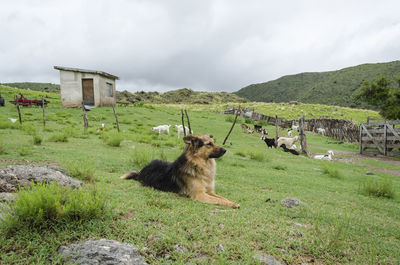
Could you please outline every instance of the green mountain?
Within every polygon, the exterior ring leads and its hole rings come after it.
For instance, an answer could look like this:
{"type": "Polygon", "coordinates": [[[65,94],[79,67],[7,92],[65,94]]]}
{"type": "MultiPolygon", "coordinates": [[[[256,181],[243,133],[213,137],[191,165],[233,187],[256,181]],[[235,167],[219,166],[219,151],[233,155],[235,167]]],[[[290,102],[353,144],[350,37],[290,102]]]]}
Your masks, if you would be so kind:
{"type": "Polygon", "coordinates": [[[352,96],[358,92],[364,80],[372,81],[383,75],[390,80],[394,80],[400,76],[400,60],[386,63],[365,64],[357,66],[345,68],[337,71],[300,73],[300,74],[284,76],[278,79],[264,83],[254,84],[245,87],[234,93],[239,96],[247,98],[252,101],[267,102],[280,102],[299,101],[305,103],[314,103],[349,107],[368,108],[374,109],[374,107],[366,104],[357,102],[352,96]]]}
{"type": "Polygon", "coordinates": [[[14,83],[0,83],[0,85],[2,85],[16,88],[33,90],[34,91],[48,92],[55,93],[59,93],[60,91],[60,85],[58,84],[47,83],[27,82],[16,82],[14,83]]]}

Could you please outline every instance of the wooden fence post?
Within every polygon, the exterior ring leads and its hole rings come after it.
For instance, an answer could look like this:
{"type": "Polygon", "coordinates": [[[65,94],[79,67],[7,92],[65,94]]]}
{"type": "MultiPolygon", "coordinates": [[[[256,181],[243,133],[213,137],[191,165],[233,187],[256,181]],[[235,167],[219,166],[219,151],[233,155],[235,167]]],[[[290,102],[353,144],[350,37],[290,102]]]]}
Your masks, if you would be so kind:
{"type": "Polygon", "coordinates": [[[181,116],[182,124],[183,128],[184,136],[186,136],[186,132],[184,120],[184,114],[182,109],[181,111],[181,116]]]}
{"type": "Polygon", "coordinates": [[[304,132],[304,121],[305,117],[306,116],[302,115],[299,121],[299,131],[300,139],[301,149],[302,153],[304,153],[308,155],[306,139],[306,136],[304,132]]]}
{"type": "Polygon", "coordinates": [[[275,117],[275,133],[276,131],[275,139],[275,143],[277,143],[278,133],[277,122],[278,124],[278,118],[276,114],[275,117]]]}
{"type": "Polygon", "coordinates": [[[384,128],[384,156],[387,156],[387,125],[385,121],[384,128]]]}
{"type": "Polygon", "coordinates": [[[362,131],[363,125],[364,124],[360,123],[359,136],[359,153],[361,154],[363,153],[362,142],[362,131]]]}
{"type": "Polygon", "coordinates": [[[237,120],[237,118],[241,111],[240,107],[239,105],[239,109],[238,109],[233,123],[231,128],[230,129],[230,130],[224,140],[222,144],[222,145],[226,145],[225,144],[231,132],[232,131],[237,120]]]}
{"type": "Polygon", "coordinates": [[[45,115],[45,108],[44,97],[42,97],[42,105],[43,119],[43,126],[47,125],[46,124],[45,115]]]}
{"type": "Polygon", "coordinates": [[[85,108],[83,101],[82,102],[82,108],[83,114],[84,124],[84,128],[87,129],[88,127],[88,121],[86,113],[85,108]]]}
{"type": "Polygon", "coordinates": [[[113,111],[116,121],[116,123],[118,132],[120,132],[119,124],[117,115],[116,114],[115,109],[113,104],[112,107],[113,111]]]}
{"type": "Polygon", "coordinates": [[[192,132],[190,122],[186,109],[184,111],[187,119],[189,130],[188,134],[191,134],[192,132]]]}
{"type": "Polygon", "coordinates": [[[22,120],[20,108],[19,103],[17,97],[17,95],[15,98],[17,110],[18,111],[19,119],[20,124],[22,124],[22,120]]]}

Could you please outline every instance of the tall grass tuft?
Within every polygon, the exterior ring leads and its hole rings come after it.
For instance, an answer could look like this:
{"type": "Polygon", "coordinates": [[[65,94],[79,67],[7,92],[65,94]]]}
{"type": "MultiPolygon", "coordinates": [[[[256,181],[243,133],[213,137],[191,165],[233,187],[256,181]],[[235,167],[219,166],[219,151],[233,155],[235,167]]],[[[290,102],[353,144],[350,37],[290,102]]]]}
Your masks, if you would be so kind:
{"type": "Polygon", "coordinates": [[[338,179],[342,179],[343,177],[339,170],[328,165],[323,165],[322,169],[321,167],[322,172],[330,177],[338,179]]]}
{"type": "Polygon", "coordinates": [[[371,196],[377,197],[381,197],[385,198],[392,199],[395,197],[395,190],[393,184],[391,180],[387,178],[381,179],[368,178],[360,185],[361,193],[371,196]]]}
{"type": "Polygon", "coordinates": [[[268,160],[266,156],[263,152],[252,151],[250,152],[249,153],[250,159],[261,162],[265,161],[269,161],[268,160]]]}
{"type": "Polygon", "coordinates": [[[64,168],[69,176],[87,182],[94,182],[95,180],[95,167],[91,163],[86,160],[80,160],[76,161],[71,161],[67,162],[64,164],[64,168]]]}
{"type": "Polygon", "coordinates": [[[103,138],[107,145],[114,147],[119,147],[123,138],[121,134],[117,133],[108,133],[103,135],[103,138]]]}
{"type": "Polygon", "coordinates": [[[36,134],[32,136],[33,138],[33,144],[36,145],[41,145],[41,144],[43,140],[44,139],[40,136],[36,134]]]}
{"type": "Polygon", "coordinates": [[[11,233],[22,227],[44,229],[53,225],[51,224],[60,224],[71,221],[86,221],[105,216],[108,211],[106,206],[107,196],[104,192],[99,190],[93,186],[89,186],[79,189],[73,189],[69,187],[63,187],[54,182],[47,184],[35,184],[32,182],[30,187],[20,189],[14,203],[8,204],[8,208],[4,206],[2,210],[4,214],[0,229],[7,234],[11,233]]]}
{"type": "Polygon", "coordinates": [[[155,155],[153,151],[146,149],[138,150],[140,149],[135,149],[132,153],[131,159],[130,159],[132,163],[136,166],[141,169],[142,168],[152,161],[154,158],[155,160],[155,155]]]}
{"type": "Polygon", "coordinates": [[[68,135],[64,132],[57,132],[50,135],[49,141],[56,142],[68,142],[68,135]]]}
{"type": "Polygon", "coordinates": [[[18,153],[20,156],[24,156],[29,155],[33,153],[32,150],[33,149],[29,146],[21,146],[17,148],[18,153]]]}

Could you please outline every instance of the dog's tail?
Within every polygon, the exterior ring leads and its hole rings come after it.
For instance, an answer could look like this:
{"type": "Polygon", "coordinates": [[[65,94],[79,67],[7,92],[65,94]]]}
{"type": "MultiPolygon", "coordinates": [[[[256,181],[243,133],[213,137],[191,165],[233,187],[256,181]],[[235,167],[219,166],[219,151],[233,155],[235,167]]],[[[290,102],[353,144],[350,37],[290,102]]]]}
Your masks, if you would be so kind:
{"type": "Polygon", "coordinates": [[[139,175],[140,171],[132,171],[130,172],[129,172],[120,177],[122,179],[132,179],[137,180],[137,179],[139,175]]]}

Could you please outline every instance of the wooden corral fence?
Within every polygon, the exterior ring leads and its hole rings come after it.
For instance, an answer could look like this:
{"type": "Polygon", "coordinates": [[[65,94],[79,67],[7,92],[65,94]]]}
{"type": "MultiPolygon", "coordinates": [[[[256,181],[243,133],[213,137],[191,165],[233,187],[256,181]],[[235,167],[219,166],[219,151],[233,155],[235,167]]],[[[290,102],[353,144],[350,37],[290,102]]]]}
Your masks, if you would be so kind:
{"type": "MultiPolygon", "coordinates": [[[[325,136],[330,137],[337,140],[349,142],[359,142],[359,129],[358,125],[354,121],[328,118],[321,118],[317,119],[305,119],[304,123],[304,127],[305,131],[310,131],[318,134],[318,128],[325,129],[325,136]]],[[[265,121],[271,125],[275,125],[277,119],[277,123],[280,127],[289,128],[293,125],[298,125],[298,120],[287,120],[280,118],[268,116],[258,113],[251,109],[246,108],[242,110],[240,115],[245,118],[249,118],[255,121],[265,121]]],[[[227,114],[236,114],[237,110],[233,107],[227,107],[224,113],[227,114]]]]}
{"type": "Polygon", "coordinates": [[[359,138],[360,138],[359,144],[359,148],[360,154],[379,154],[387,156],[391,156],[400,155],[400,127],[396,128],[395,126],[400,124],[400,120],[395,121],[388,121],[380,122],[362,123],[360,126],[359,138]],[[374,150],[367,150],[372,149],[374,150]]]}

